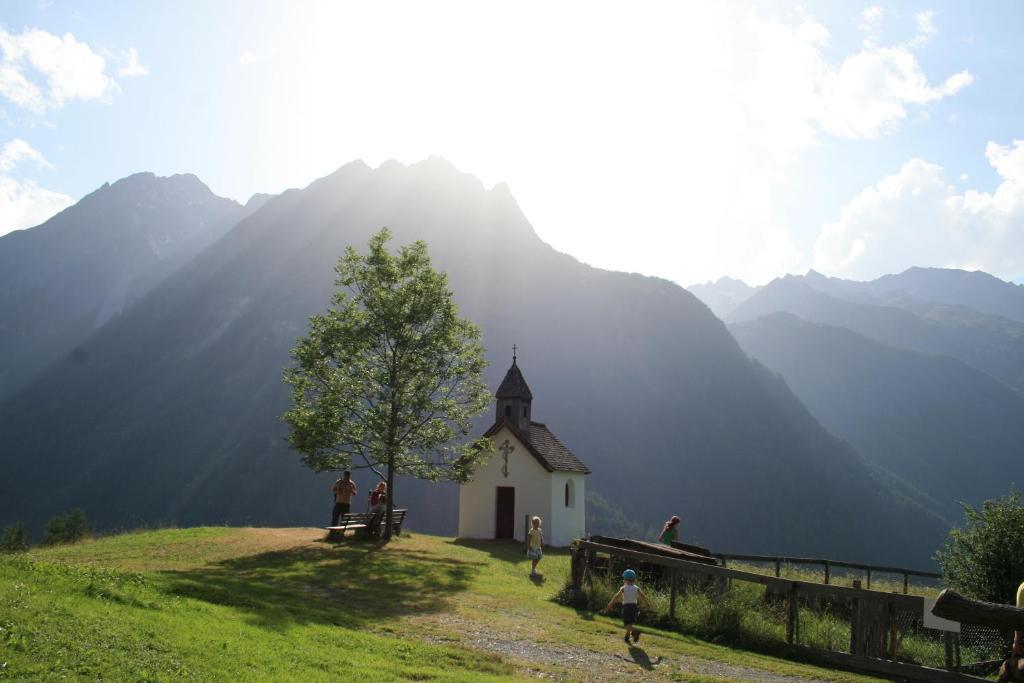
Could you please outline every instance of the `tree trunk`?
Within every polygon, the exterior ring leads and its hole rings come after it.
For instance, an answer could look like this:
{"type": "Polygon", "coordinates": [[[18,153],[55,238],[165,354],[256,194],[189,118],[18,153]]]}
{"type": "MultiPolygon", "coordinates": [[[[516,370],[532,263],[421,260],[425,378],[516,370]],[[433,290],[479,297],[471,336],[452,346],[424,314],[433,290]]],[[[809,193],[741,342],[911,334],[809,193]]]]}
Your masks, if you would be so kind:
{"type": "Polygon", "coordinates": [[[384,532],[382,538],[385,543],[391,540],[393,524],[394,498],[394,458],[393,456],[388,459],[387,478],[387,490],[386,503],[385,526],[384,532]]]}

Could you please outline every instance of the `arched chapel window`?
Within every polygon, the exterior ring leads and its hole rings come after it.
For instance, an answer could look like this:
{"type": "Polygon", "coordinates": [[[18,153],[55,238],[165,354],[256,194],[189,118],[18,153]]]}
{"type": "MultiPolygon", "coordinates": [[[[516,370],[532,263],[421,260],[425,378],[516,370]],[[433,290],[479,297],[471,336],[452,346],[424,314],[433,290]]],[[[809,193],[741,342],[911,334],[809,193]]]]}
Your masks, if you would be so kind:
{"type": "Polygon", "coordinates": [[[566,482],[565,487],[565,507],[569,508],[573,508],[575,506],[574,495],[574,483],[571,479],[566,482]]]}
{"type": "Polygon", "coordinates": [[[505,407],[505,416],[507,417],[511,417],[511,406],[507,405],[505,407]]]}

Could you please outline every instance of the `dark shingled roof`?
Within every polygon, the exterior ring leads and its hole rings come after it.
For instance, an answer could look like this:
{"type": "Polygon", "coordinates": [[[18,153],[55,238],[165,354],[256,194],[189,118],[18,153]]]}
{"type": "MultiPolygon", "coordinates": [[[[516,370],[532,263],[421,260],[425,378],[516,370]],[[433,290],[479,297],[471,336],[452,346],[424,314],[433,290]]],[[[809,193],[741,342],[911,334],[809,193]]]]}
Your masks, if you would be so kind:
{"type": "Polygon", "coordinates": [[[590,470],[542,423],[531,422],[528,433],[506,420],[500,419],[491,426],[483,436],[490,437],[497,433],[503,427],[507,427],[540,463],[547,471],[575,472],[589,474],[590,470]]]}
{"type": "Polygon", "coordinates": [[[496,398],[501,399],[510,399],[515,398],[532,400],[532,394],[522,374],[514,360],[512,365],[507,372],[496,393],[496,398]]]}

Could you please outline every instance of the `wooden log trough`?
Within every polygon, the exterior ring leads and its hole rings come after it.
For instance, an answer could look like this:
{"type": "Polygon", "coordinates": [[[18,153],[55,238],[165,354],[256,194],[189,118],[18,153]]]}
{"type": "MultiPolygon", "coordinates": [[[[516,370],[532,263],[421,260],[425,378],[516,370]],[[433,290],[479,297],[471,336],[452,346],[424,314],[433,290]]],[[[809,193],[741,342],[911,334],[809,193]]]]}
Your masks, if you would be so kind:
{"type": "Polygon", "coordinates": [[[1024,609],[1011,606],[969,599],[950,589],[945,589],[940,593],[931,610],[935,616],[953,621],[991,627],[1003,631],[1024,631],[1024,609]]]}

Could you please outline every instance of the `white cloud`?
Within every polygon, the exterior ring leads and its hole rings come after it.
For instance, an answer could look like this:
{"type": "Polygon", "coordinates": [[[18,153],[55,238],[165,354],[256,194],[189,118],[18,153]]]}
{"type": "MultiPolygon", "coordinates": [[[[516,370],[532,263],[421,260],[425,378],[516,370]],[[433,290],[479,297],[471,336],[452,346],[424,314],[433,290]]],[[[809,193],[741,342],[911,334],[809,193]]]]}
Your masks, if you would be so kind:
{"type": "Polygon", "coordinates": [[[930,84],[913,54],[904,47],[867,49],[844,60],[838,69],[825,74],[821,87],[821,126],[828,132],[839,137],[862,139],[871,139],[896,128],[901,121],[907,117],[907,105],[924,105],[954,95],[973,81],[971,74],[965,70],[951,76],[940,86],[930,84]]]}
{"type": "Polygon", "coordinates": [[[15,139],[6,143],[0,151],[0,171],[5,175],[0,175],[0,235],[19,229],[38,225],[56,213],[74,203],[71,197],[39,187],[32,181],[20,181],[6,175],[21,161],[28,160],[48,168],[53,168],[41,154],[22,139],[15,139]]]}
{"type": "Polygon", "coordinates": [[[886,11],[881,7],[877,5],[866,7],[862,12],[862,17],[859,29],[866,34],[864,38],[863,43],[865,48],[870,48],[876,45],[878,38],[878,34],[886,11]]]}
{"type": "Polygon", "coordinates": [[[245,66],[258,62],[262,62],[273,59],[280,54],[279,48],[272,48],[258,52],[251,50],[245,50],[239,55],[238,64],[245,66]]]}
{"type": "Polygon", "coordinates": [[[138,53],[136,47],[131,47],[122,52],[123,56],[127,63],[118,70],[119,77],[135,77],[148,75],[149,71],[148,68],[140,64],[138,60],[138,53]]]}
{"type": "Polygon", "coordinates": [[[875,30],[883,18],[885,13],[884,9],[880,6],[874,5],[865,8],[862,12],[862,22],[860,26],[861,30],[868,31],[875,30]]]}
{"type": "MultiPolygon", "coordinates": [[[[967,69],[954,74],[938,85],[931,82],[908,46],[882,47],[868,45],[835,64],[827,60],[822,51],[829,41],[828,30],[808,16],[793,24],[753,17],[750,22],[754,57],[751,69],[741,80],[740,94],[751,116],[748,124],[767,147],[783,155],[815,143],[819,132],[850,139],[873,139],[897,129],[913,106],[920,121],[927,118],[926,105],[954,95],[974,81],[967,69]]],[[[869,8],[865,13],[865,20],[877,21],[881,16],[881,9],[869,8]]]]}
{"type": "Polygon", "coordinates": [[[0,236],[15,230],[36,226],[74,203],[70,196],[38,187],[34,182],[22,182],[6,176],[0,176],[0,236]]]}
{"type": "Polygon", "coordinates": [[[942,167],[917,159],[909,160],[900,171],[865,189],[843,207],[837,220],[822,226],[815,245],[815,268],[833,275],[858,278],[871,278],[886,273],[900,271],[912,265],[956,267],[977,267],[1007,278],[1020,277],[1024,272],[1024,139],[1005,146],[992,142],[987,145],[986,157],[999,176],[1001,181],[993,193],[970,190],[960,194],[946,181],[942,167]]]}
{"type": "Polygon", "coordinates": [[[915,23],[917,28],[917,32],[909,42],[909,47],[919,47],[928,43],[937,33],[937,29],[934,23],[934,11],[928,10],[920,12],[915,15],[915,23]]]}
{"type": "Polygon", "coordinates": [[[57,108],[74,99],[107,101],[118,89],[116,82],[105,73],[106,61],[85,43],[77,41],[72,34],[67,33],[60,37],[38,29],[26,29],[20,34],[12,34],[0,28],[0,94],[16,104],[41,114],[48,108],[57,108]]]}
{"type": "Polygon", "coordinates": [[[31,147],[24,139],[16,138],[6,143],[0,151],[0,171],[5,172],[11,171],[18,162],[24,160],[29,160],[34,161],[48,168],[52,168],[52,165],[48,163],[39,151],[31,147]]]}

